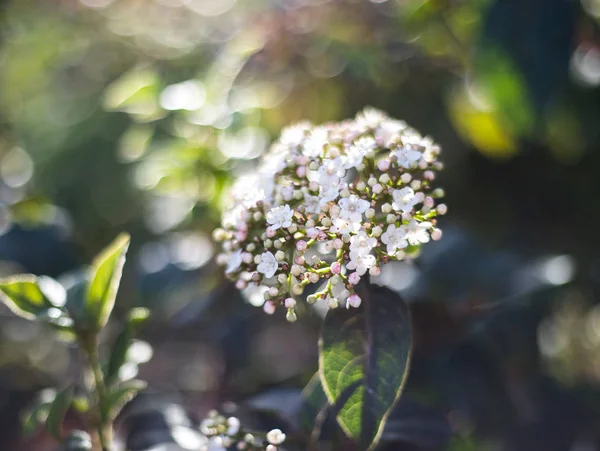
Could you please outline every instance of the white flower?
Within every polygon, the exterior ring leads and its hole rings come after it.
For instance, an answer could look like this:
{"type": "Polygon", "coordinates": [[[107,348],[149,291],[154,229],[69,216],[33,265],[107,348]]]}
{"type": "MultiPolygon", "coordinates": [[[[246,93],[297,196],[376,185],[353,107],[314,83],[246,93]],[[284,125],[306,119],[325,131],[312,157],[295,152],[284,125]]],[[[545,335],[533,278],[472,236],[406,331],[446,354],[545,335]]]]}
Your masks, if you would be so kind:
{"type": "Polygon", "coordinates": [[[291,226],[292,224],[291,220],[293,216],[294,212],[287,203],[286,205],[272,208],[266,215],[267,222],[270,224],[272,229],[286,228],[291,226]]]}
{"type": "Polygon", "coordinates": [[[404,228],[400,227],[397,228],[394,224],[390,224],[385,232],[381,236],[381,241],[387,245],[387,253],[390,255],[394,255],[398,249],[402,249],[406,247],[408,243],[406,239],[406,231],[404,228]]]}
{"type": "Polygon", "coordinates": [[[261,260],[257,267],[258,272],[264,274],[267,279],[273,277],[278,268],[278,261],[272,253],[267,251],[261,255],[261,260]]]}
{"type": "Polygon", "coordinates": [[[344,176],[345,174],[344,166],[341,157],[338,157],[333,159],[323,159],[321,165],[318,169],[318,182],[322,185],[338,185],[340,182],[340,178],[344,176]]]}
{"type": "Polygon", "coordinates": [[[304,144],[304,155],[311,157],[319,157],[323,152],[324,146],[328,143],[329,135],[328,130],[323,127],[318,127],[311,132],[309,137],[306,140],[304,144]]]}
{"type": "Polygon", "coordinates": [[[230,256],[225,272],[226,274],[230,274],[238,270],[240,267],[242,263],[242,249],[239,249],[239,250],[235,252],[230,256]]]}
{"type": "MultiPolygon", "coordinates": [[[[320,202],[321,200],[318,196],[314,196],[307,193],[305,193],[304,198],[304,204],[305,210],[307,213],[311,213],[316,214],[320,212],[320,202]]],[[[337,193],[336,196],[337,198],[337,193]]]]}
{"type": "Polygon", "coordinates": [[[424,197],[422,193],[415,193],[413,189],[409,187],[405,187],[401,189],[392,191],[392,194],[394,202],[392,204],[393,210],[399,210],[403,212],[411,212],[415,205],[423,201],[423,197],[424,197]]]}
{"type": "Polygon", "coordinates": [[[295,151],[305,138],[306,132],[310,127],[310,123],[304,122],[291,126],[287,127],[282,130],[280,140],[281,144],[288,148],[295,151]]]}
{"type": "Polygon", "coordinates": [[[364,157],[371,155],[376,147],[375,139],[369,136],[365,136],[358,139],[353,145],[349,146],[346,153],[342,158],[344,164],[344,168],[348,169],[356,167],[363,162],[364,157]]]}
{"type": "Polygon", "coordinates": [[[374,108],[368,107],[361,112],[357,114],[356,119],[356,124],[360,127],[372,128],[376,128],[379,124],[387,118],[386,114],[381,111],[374,108]]]}
{"type": "Polygon", "coordinates": [[[357,233],[361,227],[360,222],[353,222],[343,218],[339,217],[333,219],[333,225],[329,228],[330,232],[334,233],[341,234],[357,233]]]}
{"type": "Polygon", "coordinates": [[[357,234],[351,237],[350,242],[350,256],[353,252],[358,255],[364,255],[369,254],[371,250],[375,247],[377,243],[377,238],[369,237],[366,232],[363,230],[357,234]]]}
{"type": "Polygon", "coordinates": [[[346,219],[352,222],[359,223],[362,221],[362,214],[366,212],[370,205],[368,201],[362,199],[356,195],[353,194],[346,198],[342,198],[337,202],[341,209],[340,214],[340,218],[346,219]]]}
{"type": "Polygon", "coordinates": [[[388,147],[399,138],[402,130],[406,128],[406,124],[404,122],[395,120],[387,120],[382,122],[375,132],[375,138],[381,142],[384,146],[388,147]]]}
{"type": "Polygon", "coordinates": [[[403,147],[393,152],[392,151],[392,155],[396,156],[398,160],[398,165],[407,169],[410,167],[411,163],[417,162],[421,159],[422,153],[409,147],[403,147]]]}
{"type": "Polygon", "coordinates": [[[349,255],[350,257],[350,261],[347,265],[347,269],[354,270],[361,276],[365,274],[368,269],[375,265],[376,259],[374,255],[368,254],[361,254],[352,250],[349,255]]]}
{"type": "Polygon", "coordinates": [[[266,434],[267,441],[271,444],[276,446],[280,445],[284,442],[286,438],[286,434],[284,434],[281,430],[277,429],[273,429],[266,434]]]}
{"type": "Polygon", "coordinates": [[[431,229],[432,225],[430,222],[423,222],[419,223],[415,220],[411,220],[408,225],[407,228],[406,238],[411,245],[418,245],[422,243],[426,243],[430,241],[430,236],[427,230],[431,229]]]}
{"type": "Polygon", "coordinates": [[[340,190],[339,191],[339,186],[335,185],[331,185],[327,186],[320,186],[320,205],[323,205],[333,201],[338,198],[340,190]]]}

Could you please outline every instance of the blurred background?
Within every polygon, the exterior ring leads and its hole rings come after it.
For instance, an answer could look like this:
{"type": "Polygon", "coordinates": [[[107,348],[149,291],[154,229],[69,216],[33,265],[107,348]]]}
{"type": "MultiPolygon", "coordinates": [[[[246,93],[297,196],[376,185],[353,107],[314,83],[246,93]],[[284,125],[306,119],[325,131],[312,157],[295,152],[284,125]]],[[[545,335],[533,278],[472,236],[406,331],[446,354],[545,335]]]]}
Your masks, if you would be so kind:
{"type": "MultiPolygon", "coordinates": [[[[416,264],[389,264],[380,281],[402,293],[412,308],[416,335],[413,366],[404,401],[386,430],[387,449],[472,451],[487,450],[600,450],[600,0],[0,0],[0,276],[24,272],[60,277],[64,283],[123,229],[134,236],[114,316],[134,306],[147,306],[154,316],[131,352],[125,375],[148,379],[151,391],[184,408],[194,422],[212,408],[231,402],[263,412],[257,422],[289,417],[300,391],[317,369],[318,314],[305,313],[296,324],[262,314],[260,295],[243,298],[215,269],[210,231],[218,224],[224,193],[235,175],[250,170],[284,125],[304,119],[316,123],[350,117],[367,105],[380,108],[440,142],[445,169],[440,179],[451,211],[441,222],[445,238],[427,246],[416,264]]],[[[55,340],[44,327],[15,318],[4,307],[0,311],[0,450],[53,450],[52,441],[41,433],[26,439],[19,429],[19,415],[37,391],[77,375],[79,358],[68,345],[55,340]]]]}

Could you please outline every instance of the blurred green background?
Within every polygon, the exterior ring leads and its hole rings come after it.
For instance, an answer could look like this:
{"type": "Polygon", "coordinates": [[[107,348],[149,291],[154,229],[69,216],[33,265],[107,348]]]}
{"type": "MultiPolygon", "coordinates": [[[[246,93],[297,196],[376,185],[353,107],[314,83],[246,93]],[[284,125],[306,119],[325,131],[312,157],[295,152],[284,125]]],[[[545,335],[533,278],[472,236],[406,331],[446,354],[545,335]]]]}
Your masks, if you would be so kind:
{"type": "MultiPolygon", "coordinates": [[[[316,123],[350,117],[369,104],[405,121],[442,144],[445,170],[439,182],[446,190],[450,214],[441,221],[445,239],[429,245],[416,265],[389,265],[382,280],[402,293],[412,306],[417,342],[408,393],[441,415],[451,431],[438,439],[418,422],[400,427],[404,449],[498,450],[600,450],[600,233],[600,1],[588,0],[0,0],[0,275],[27,272],[63,277],[63,282],[123,229],[134,237],[116,314],[136,305],[150,307],[154,316],[127,369],[140,374],[156,391],[183,394],[185,407],[196,418],[225,400],[244,401],[269,392],[300,389],[315,371],[319,315],[310,313],[291,326],[281,316],[267,317],[226,283],[212,262],[214,247],[209,234],[219,221],[219,209],[233,176],[250,170],[284,125],[304,119],[316,123]]],[[[22,440],[18,431],[18,413],[37,389],[58,384],[77,369],[77,357],[67,345],[53,341],[42,327],[14,318],[6,309],[0,310],[0,450],[45,450],[44,437],[22,440]]]]}

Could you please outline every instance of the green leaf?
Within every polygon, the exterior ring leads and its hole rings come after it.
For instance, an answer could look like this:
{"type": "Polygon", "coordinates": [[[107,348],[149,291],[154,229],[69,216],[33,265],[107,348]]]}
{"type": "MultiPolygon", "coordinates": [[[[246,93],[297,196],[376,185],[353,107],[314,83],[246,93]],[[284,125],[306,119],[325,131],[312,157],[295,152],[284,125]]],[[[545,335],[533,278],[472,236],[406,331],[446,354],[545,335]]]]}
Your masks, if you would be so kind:
{"type": "Polygon", "coordinates": [[[103,413],[108,418],[113,419],[117,417],[121,410],[127,403],[133,399],[138,392],[146,388],[147,384],[144,381],[132,379],[122,383],[110,390],[105,400],[103,407],[103,413]]]}
{"type": "Polygon", "coordinates": [[[16,276],[6,279],[0,281],[0,298],[14,313],[24,318],[32,320],[44,315],[47,315],[49,310],[53,309],[60,313],[57,308],[63,306],[65,297],[64,290],[56,281],[47,277],[37,277],[30,274],[16,276]]]}
{"type": "Polygon", "coordinates": [[[60,441],[62,437],[62,427],[65,416],[70,406],[73,395],[73,388],[70,386],[59,392],[58,392],[54,400],[51,405],[46,422],[46,427],[49,433],[56,439],[60,441]]]}
{"type": "Polygon", "coordinates": [[[358,443],[361,449],[373,449],[381,436],[389,412],[399,398],[408,373],[412,345],[410,319],[407,305],[395,292],[383,287],[361,284],[359,293],[363,302],[358,309],[329,309],[324,322],[320,342],[320,374],[324,389],[331,404],[339,406],[337,418],[340,425],[346,434],[358,443]]]}
{"type": "Polygon", "coordinates": [[[130,239],[129,234],[121,234],[114,242],[97,256],[92,265],[91,280],[85,299],[85,312],[94,327],[98,330],[102,329],[106,323],[113,309],[117,291],[119,286],[126,254],[130,239]]]}
{"type": "Polygon", "coordinates": [[[127,353],[133,341],[134,335],[138,329],[149,316],[149,309],[141,308],[134,308],[129,313],[127,322],[117,337],[111,350],[109,360],[105,372],[105,382],[109,386],[117,382],[119,371],[127,359],[127,353]]]}
{"type": "Polygon", "coordinates": [[[325,393],[323,390],[320,378],[319,373],[316,373],[304,388],[301,395],[302,401],[297,414],[297,421],[299,428],[309,433],[313,430],[317,416],[325,410],[329,406],[329,402],[325,393]]]}
{"type": "Polygon", "coordinates": [[[30,437],[38,430],[39,426],[45,423],[51,406],[56,396],[56,391],[53,389],[45,389],[38,393],[35,400],[25,409],[21,416],[22,434],[26,437],[30,437]]]}

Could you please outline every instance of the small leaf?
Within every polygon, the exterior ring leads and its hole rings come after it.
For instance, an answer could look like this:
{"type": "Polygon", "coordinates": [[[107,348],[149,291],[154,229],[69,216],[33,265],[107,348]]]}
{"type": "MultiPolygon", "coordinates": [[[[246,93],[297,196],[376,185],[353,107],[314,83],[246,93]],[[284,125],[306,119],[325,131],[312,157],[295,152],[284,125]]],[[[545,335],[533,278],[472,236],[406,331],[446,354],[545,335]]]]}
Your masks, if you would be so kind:
{"type": "Polygon", "coordinates": [[[91,274],[91,282],[87,291],[85,302],[85,313],[94,327],[98,330],[102,329],[106,323],[113,309],[117,291],[119,286],[126,254],[130,239],[129,234],[121,234],[114,242],[97,256],[92,265],[91,274]]]}
{"type": "Polygon", "coordinates": [[[124,406],[135,397],[138,392],[146,388],[146,382],[133,379],[124,382],[111,389],[107,396],[103,408],[103,412],[108,418],[112,419],[116,418],[124,406]]]}
{"type": "Polygon", "coordinates": [[[16,276],[6,279],[0,281],[0,298],[15,314],[24,318],[32,320],[42,315],[47,314],[48,310],[56,307],[51,301],[42,289],[40,282],[41,279],[33,275],[28,274],[16,276]]]}
{"type": "Polygon", "coordinates": [[[49,433],[56,439],[60,441],[62,437],[62,427],[65,416],[70,406],[73,394],[73,388],[70,386],[59,392],[58,392],[54,400],[51,405],[46,422],[46,427],[49,433]]]}
{"type": "Polygon", "coordinates": [[[361,449],[372,449],[378,442],[390,410],[399,398],[407,376],[411,351],[411,329],[408,309],[404,301],[394,292],[386,288],[363,284],[359,293],[363,302],[358,309],[329,309],[324,322],[320,342],[320,374],[324,389],[331,404],[339,405],[338,422],[346,434],[358,443],[361,449]],[[347,396],[342,405],[340,399],[347,396]],[[348,392],[354,384],[353,392],[348,392]]]}
{"type": "Polygon", "coordinates": [[[134,335],[142,324],[149,316],[149,311],[145,308],[134,308],[129,313],[127,322],[117,337],[111,350],[109,360],[105,372],[105,376],[106,384],[109,386],[117,382],[119,371],[127,359],[127,353],[133,342],[134,335]]]}

